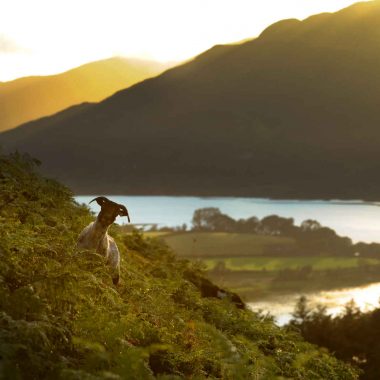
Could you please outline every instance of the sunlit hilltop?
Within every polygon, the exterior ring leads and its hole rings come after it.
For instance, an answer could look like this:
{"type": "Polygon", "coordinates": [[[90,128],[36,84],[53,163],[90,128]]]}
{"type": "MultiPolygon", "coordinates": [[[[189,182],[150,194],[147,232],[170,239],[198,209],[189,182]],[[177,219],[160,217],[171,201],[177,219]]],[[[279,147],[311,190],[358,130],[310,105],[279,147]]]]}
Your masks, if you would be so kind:
{"type": "Polygon", "coordinates": [[[71,106],[85,102],[98,102],[118,91],[128,87],[147,78],[152,77],[163,71],[169,66],[155,62],[114,57],[109,59],[93,62],[60,74],[49,76],[38,76],[22,78],[12,81],[0,84],[0,131],[6,130],[28,121],[52,114],[71,106]]]}
{"type": "Polygon", "coordinates": [[[28,1],[22,0],[8,1],[0,13],[0,80],[4,81],[23,76],[52,74],[66,70],[84,63],[116,55],[120,55],[164,62],[185,60],[198,54],[216,44],[233,42],[256,36],[271,23],[286,18],[303,18],[316,13],[337,10],[352,3],[352,0],[320,0],[316,1],[280,0],[259,1],[239,0],[232,2],[228,0],[191,0],[181,1],[173,0],[153,1],[149,0],[135,1],[111,0],[106,3],[83,0],[53,1],[45,0],[28,1]]]}

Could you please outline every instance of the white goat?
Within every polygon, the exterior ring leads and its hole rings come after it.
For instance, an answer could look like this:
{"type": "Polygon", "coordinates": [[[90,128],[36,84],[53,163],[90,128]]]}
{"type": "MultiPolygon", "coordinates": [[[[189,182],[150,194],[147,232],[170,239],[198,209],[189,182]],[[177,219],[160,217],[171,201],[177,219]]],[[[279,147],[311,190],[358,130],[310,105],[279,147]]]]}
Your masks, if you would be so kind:
{"type": "Polygon", "coordinates": [[[105,257],[112,270],[112,279],[114,284],[117,285],[119,281],[120,273],[120,254],[117,246],[113,238],[107,232],[109,227],[115,220],[117,216],[128,216],[128,222],[130,222],[128,211],[125,206],[111,201],[104,196],[93,199],[90,203],[96,201],[101,206],[101,210],[96,219],[96,220],[83,229],[78,238],[77,245],[77,249],[94,250],[99,254],[105,257]]]}

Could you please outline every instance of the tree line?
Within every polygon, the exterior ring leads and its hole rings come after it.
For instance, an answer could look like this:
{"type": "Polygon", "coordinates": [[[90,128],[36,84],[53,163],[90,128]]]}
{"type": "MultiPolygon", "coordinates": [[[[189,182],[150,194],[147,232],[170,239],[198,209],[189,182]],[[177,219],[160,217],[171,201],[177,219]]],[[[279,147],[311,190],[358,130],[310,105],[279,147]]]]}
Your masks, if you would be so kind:
{"type": "Polygon", "coordinates": [[[218,208],[211,207],[196,210],[193,215],[192,222],[192,231],[201,232],[219,232],[242,233],[250,233],[262,235],[279,236],[295,239],[296,245],[292,252],[289,252],[289,246],[276,249],[277,254],[289,254],[316,255],[323,254],[345,256],[380,257],[380,244],[374,243],[369,244],[361,242],[354,244],[350,238],[339,236],[333,229],[323,226],[317,221],[312,219],[308,219],[304,221],[298,226],[294,224],[294,218],[287,218],[276,215],[270,215],[260,219],[255,216],[250,217],[246,219],[235,219],[221,212],[218,208]]]}

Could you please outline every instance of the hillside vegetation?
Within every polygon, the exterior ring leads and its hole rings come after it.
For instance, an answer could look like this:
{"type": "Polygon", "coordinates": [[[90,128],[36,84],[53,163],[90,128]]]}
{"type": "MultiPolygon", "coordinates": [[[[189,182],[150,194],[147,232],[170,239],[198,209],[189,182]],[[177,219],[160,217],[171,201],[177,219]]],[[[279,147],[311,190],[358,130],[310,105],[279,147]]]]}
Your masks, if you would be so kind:
{"type": "Polygon", "coordinates": [[[53,114],[66,108],[84,102],[95,102],[100,101],[120,90],[124,89],[136,83],[161,73],[167,66],[159,63],[139,60],[113,57],[109,59],[89,63],[60,74],[45,76],[37,76],[21,78],[8,82],[0,83],[0,132],[12,128],[29,121],[53,114]]]}
{"type": "Polygon", "coordinates": [[[270,26],[257,38],[239,45],[216,46],[187,63],[118,93],[98,104],[66,117],[61,116],[19,127],[0,136],[0,142],[5,146],[29,152],[43,161],[44,172],[61,180],[79,194],[103,193],[108,194],[213,195],[329,199],[379,199],[380,172],[380,114],[378,110],[380,95],[380,28],[380,0],[357,3],[336,13],[315,15],[303,21],[285,20],[270,26]]]}
{"type": "Polygon", "coordinates": [[[314,343],[327,348],[333,352],[336,357],[348,362],[355,362],[363,371],[359,379],[366,380],[377,380],[380,376],[380,364],[379,360],[380,354],[380,309],[379,307],[371,311],[362,312],[353,301],[349,302],[345,307],[343,312],[335,316],[328,315],[325,307],[318,305],[314,308],[310,306],[306,297],[301,297],[296,306],[290,325],[298,330],[307,341],[314,343]]]}
{"type": "Polygon", "coordinates": [[[198,289],[186,279],[186,275],[202,276],[202,272],[188,261],[176,259],[168,248],[155,240],[145,239],[137,233],[119,235],[116,226],[112,231],[122,252],[121,285],[113,287],[109,272],[102,258],[95,254],[75,252],[74,245],[79,232],[93,218],[86,207],[75,204],[69,190],[58,183],[41,177],[34,171],[35,162],[27,156],[14,155],[8,156],[1,155],[0,163],[0,378],[5,379],[178,379],[182,378],[265,379],[358,379],[356,370],[302,340],[298,334],[277,328],[269,319],[246,310],[237,309],[228,299],[202,298],[198,289]]]}

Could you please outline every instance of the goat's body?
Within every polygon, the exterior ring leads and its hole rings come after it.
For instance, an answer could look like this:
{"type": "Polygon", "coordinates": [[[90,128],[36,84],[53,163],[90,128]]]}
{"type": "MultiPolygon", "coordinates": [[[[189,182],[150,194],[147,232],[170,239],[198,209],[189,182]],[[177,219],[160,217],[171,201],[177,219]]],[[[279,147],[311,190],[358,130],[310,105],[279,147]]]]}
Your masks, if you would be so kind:
{"type": "Polygon", "coordinates": [[[77,243],[77,249],[92,250],[105,257],[107,264],[112,268],[112,280],[115,285],[119,283],[120,269],[120,254],[116,243],[112,237],[108,235],[108,228],[115,220],[117,216],[127,216],[130,223],[129,213],[124,205],[118,204],[102,196],[94,199],[89,203],[96,201],[101,208],[101,210],[96,219],[96,220],[83,229],[79,236],[77,243]]]}
{"type": "Polygon", "coordinates": [[[78,238],[77,245],[77,249],[88,250],[94,250],[99,254],[105,257],[107,264],[111,266],[112,271],[112,275],[113,283],[117,284],[119,280],[120,270],[120,254],[117,246],[113,238],[107,234],[108,226],[104,226],[97,220],[96,220],[83,229],[78,238]]]}

